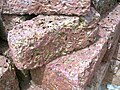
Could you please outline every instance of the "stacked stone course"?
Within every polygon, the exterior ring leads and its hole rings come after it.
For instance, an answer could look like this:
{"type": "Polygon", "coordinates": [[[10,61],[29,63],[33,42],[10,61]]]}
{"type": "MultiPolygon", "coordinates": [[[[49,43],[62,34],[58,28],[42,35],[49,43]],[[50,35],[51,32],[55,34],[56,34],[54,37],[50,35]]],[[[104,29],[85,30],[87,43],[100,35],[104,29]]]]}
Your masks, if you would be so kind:
{"type": "MultiPolygon", "coordinates": [[[[120,30],[120,4],[115,0],[55,0],[0,0],[0,37],[1,41],[0,43],[5,42],[5,45],[0,46],[0,51],[1,57],[8,58],[9,66],[5,67],[7,73],[3,72],[0,82],[0,90],[60,90],[90,90],[92,86],[92,90],[98,90],[99,87],[108,69],[111,64],[111,61],[116,50],[115,50],[118,43],[119,36],[120,30]],[[7,80],[6,76],[12,78],[7,80]],[[7,84],[9,86],[3,86],[7,84]],[[8,81],[12,83],[8,83],[8,81]]],[[[2,58],[0,58],[1,63],[5,60],[2,58]]],[[[5,69],[2,69],[1,73],[5,69]]],[[[1,67],[4,67],[2,64],[1,67]]]]}

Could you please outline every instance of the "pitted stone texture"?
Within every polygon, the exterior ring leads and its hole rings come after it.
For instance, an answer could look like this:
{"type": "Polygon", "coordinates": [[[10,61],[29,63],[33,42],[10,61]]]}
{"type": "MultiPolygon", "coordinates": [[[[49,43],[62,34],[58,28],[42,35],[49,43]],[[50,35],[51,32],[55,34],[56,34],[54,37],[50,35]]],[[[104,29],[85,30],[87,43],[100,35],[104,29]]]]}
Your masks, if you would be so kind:
{"type": "Polygon", "coordinates": [[[99,60],[104,56],[101,56],[105,53],[106,47],[101,44],[105,41],[100,40],[98,45],[97,43],[93,45],[89,48],[84,49],[80,51],[75,52],[69,55],[60,57],[48,64],[47,64],[45,68],[36,69],[36,72],[35,70],[31,70],[31,72],[32,80],[38,85],[43,85],[40,87],[44,88],[46,87],[50,89],[51,90],[57,90],[55,89],[64,90],[72,90],[76,89],[80,90],[84,90],[84,89],[86,86],[88,80],[91,76],[92,72],[93,74],[93,69],[91,68],[94,68],[97,63],[98,65],[99,60]],[[101,48],[105,47],[104,48],[104,49],[101,48]],[[37,71],[37,75],[36,73],[37,71]],[[102,50],[104,51],[101,51],[102,50]]]}
{"type": "MultiPolygon", "coordinates": [[[[102,60],[103,62],[99,65],[98,66],[98,67],[89,85],[90,86],[92,87],[92,90],[98,90],[98,88],[99,88],[101,83],[103,80],[110,65],[110,63],[114,54],[116,53],[116,49],[118,42],[119,37],[120,35],[119,36],[120,30],[118,29],[116,29],[116,34],[115,32],[113,36],[112,34],[112,39],[110,39],[111,43],[110,41],[109,43],[111,47],[107,49],[106,54],[104,56],[102,60]]],[[[110,78],[112,78],[108,76],[108,75],[106,76],[110,78]]]]}
{"type": "Polygon", "coordinates": [[[18,25],[19,24],[24,21],[25,21],[24,16],[10,15],[7,14],[5,15],[6,14],[2,15],[3,27],[4,25],[5,29],[4,31],[7,35],[8,33],[8,31],[12,30],[14,26],[18,25]]]}
{"type": "MultiPolygon", "coordinates": [[[[102,60],[103,62],[99,65],[98,66],[98,67],[94,75],[90,84],[89,84],[92,88],[92,90],[99,90],[97,89],[101,86],[100,85],[104,78],[106,74],[106,72],[107,72],[110,65],[110,63],[112,59],[114,52],[115,54],[115,49],[117,45],[119,37],[119,33],[120,33],[119,29],[118,29],[112,38],[113,38],[112,41],[114,42],[111,42],[111,46],[112,45],[110,49],[108,47],[108,49],[105,55],[104,54],[104,58],[102,60]]],[[[106,76],[110,78],[112,78],[108,76],[108,75],[106,76]]]]}
{"type": "Polygon", "coordinates": [[[18,25],[12,30],[8,33],[8,41],[10,48],[12,52],[13,57],[12,57],[15,64],[19,69],[30,69],[35,68],[42,65],[47,63],[51,61],[60,56],[64,55],[73,51],[74,50],[82,49],[83,48],[91,44],[96,41],[97,36],[98,28],[95,28],[97,23],[99,20],[99,15],[92,7],[90,12],[84,17],[78,17],[58,16],[46,16],[40,15],[37,17],[31,20],[29,20],[18,25]]]}
{"type": "Polygon", "coordinates": [[[78,0],[51,0],[47,1],[39,0],[35,0],[35,2],[30,5],[28,11],[31,13],[37,13],[35,14],[40,13],[44,13],[53,14],[57,13],[59,14],[74,15],[84,15],[88,10],[90,6],[90,0],[80,0],[82,1],[78,0]]]}
{"type": "Polygon", "coordinates": [[[108,16],[100,21],[99,26],[99,36],[101,37],[97,42],[86,48],[76,52],[74,52],[68,55],[60,57],[51,62],[44,67],[38,68],[35,70],[31,70],[31,73],[32,79],[35,83],[43,88],[47,88],[46,87],[51,90],[58,90],[56,89],[63,90],[85,90],[86,86],[90,81],[95,72],[96,67],[99,65],[104,56],[107,49],[111,48],[111,42],[112,44],[114,39],[112,39],[109,37],[114,36],[113,38],[115,38],[116,31],[117,32],[118,32],[120,28],[120,9],[119,11],[120,5],[118,5],[108,16]]]}
{"type": "Polygon", "coordinates": [[[3,56],[0,56],[0,90],[19,90],[18,81],[17,81],[15,72],[13,68],[12,69],[9,62],[8,64],[8,59],[3,56]]]}
{"type": "Polygon", "coordinates": [[[2,11],[2,13],[7,14],[26,14],[27,8],[29,5],[30,3],[31,5],[34,0],[3,0],[2,11]]]}
{"type": "Polygon", "coordinates": [[[96,9],[100,14],[107,14],[105,13],[109,11],[117,4],[117,0],[92,0],[92,2],[96,9]]]}
{"type": "Polygon", "coordinates": [[[30,13],[35,14],[58,14],[73,15],[84,15],[88,10],[89,12],[90,6],[90,0],[3,0],[4,2],[4,4],[2,8],[3,8],[3,13],[16,14],[26,14],[30,13]]]}

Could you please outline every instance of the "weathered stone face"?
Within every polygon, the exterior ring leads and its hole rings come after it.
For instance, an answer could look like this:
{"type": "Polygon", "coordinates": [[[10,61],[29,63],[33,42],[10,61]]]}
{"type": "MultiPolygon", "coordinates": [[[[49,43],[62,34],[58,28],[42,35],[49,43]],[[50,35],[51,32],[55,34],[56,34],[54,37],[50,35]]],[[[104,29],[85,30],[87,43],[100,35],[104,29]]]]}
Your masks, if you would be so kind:
{"type": "Polygon", "coordinates": [[[12,69],[9,62],[8,64],[8,59],[3,56],[0,56],[0,90],[19,90],[18,81],[17,81],[15,72],[13,68],[12,69]]]}
{"type": "MultiPolygon", "coordinates": [[[[91,87],[91,90],[98,90],[102,81],[105,76],[107,70],[109,66],[109,62],[101,62],[99,66],[98,65],[97,70],[93,76],[93,78],[91,80],[89,85],[87,86],[91,87]]],[[[87,90],[89,90],[88,88],[87,90]]],[[[105,90],[105,89],[104,88],[104,90],[105,90]]]]}
{"type": "MultiPolygon", "coordinates": [[[[120,55],[120,41],[118,43],[117,42],[116,50],[112,59],[111,59],[109,68],[106,74],[102,83],[104,83],[102,84],[110,83],[114,85],[118,85],[119,87],[120,83],[120,79],[119,81],[120,75],[120,60],[119,62],[120,58],[119,59],[120,55]]],[[[119,37],[119,41],[120,39],[119,37]]]]}
{"type": "Polygon", "coordinates": [[[97,10],[100,14],[106,14],[106,12],[110,11],[115,5],[117,2],[116,0],[91,0],[93,4],[97,10]]]}
{"type": "Polygon", "coordinates": [[[84,49],[80,51],[72,53],[72,54],[65,56],[63,56],[57,59],[46,65],[46,67],[42,67],[31,71],[32,80],[37,84],[35,85],[43,85],[40,87],[44,88],[48,88],[52,90],[61,89],[59,90],[64,90],[66,88],[70,90],[74,89],[78,89],[85,90],[82,88],[85,88],[87,82],[89,78],[90,80],[91,75],[93,72],[92,68],[94,68],[96,64],[98,64],[99,61],[102,57],[102,55],[105,51],[106,50],[104,46],[104,51],[101,51],[101,48],[103,48],[103,46],[101,46],[103,42],[101,42],[101,45],[96,43],[97,44],[96,46],[94,45],[89,48],[84,49]],[[92,63],[92,67],[91,65],[92,63]],[[37,75],[36,73],[37,71],[37,75]]]}
{"type": "Polygon", "coordinates": [[[27,13],[34,14],[42,14],[40,13],[44,14],[42,13],[47,14],[58,14],[73,15],[84,15],[90,8],[90,0],[48,0],[50,1],[46,0],[2,0],[4,1],[3,12],[3,13],[16,14],[29,14],[27,13]]]}
{"type": "MultiPolygon", "coordinates": [[[[97,80],[94,85],[99,86],[104,76],[106,69],[110,64],[107,60],[111,60],[115,48],[117,43],[120,31],[120,4],[106,17],[99,22],[100,17],[99,12],[101,15],[101,19],[108,12],[115,6],[117,0],[0,0],[0,53],[5,56],[0,56],[0,90],[19,90],[19,88],[22,90],[85,90],[86,86],[89,85],[92,78],[94,75],[94,81],[97,80]],[[28,18],[31,20],[24,21],[24,15],[34,15],[35,18],[28,18]],[[5,41],[7,37],[8,32],[8,38],[9,48],[6,43],[1,42],[4,38],[5,41]],[[10,59],[16,65],[16,67],[11,67],[11,63],[9,63],[10,59]],[[16,77],[16,73],[19,80],[19,86],[16,77]],[[100,62],[103,60],[108,63],[100,62]],[[100,69],[97,71],[96,73],[96,69],[100,69]]],[[[114,62],[113,60],[111,67],[115,69],[120,65],[120,62],[114,62]]],[[[112,83],[119,85],[119,78],[114,77],[112,83]]],[[[114,73],[117,72],[116,75],[119,76],[120,72],[115,70],[114,73]]],[[[116,56],[118,60],[120,57],[116,56]]],[[[98,90],[98,86],[97,88],[94,90],[98,90]]]]}
{"type": "Polygon", "coordinates": [[[77,89],[81,90],[85,90],[86,86],[90,81],[95,72],[96,66],[100,65],[100,63],[104,56],[107,50],[111,48],[111,44],[113,44],[117,33],[117,37],[119,35],[120,23],[120,9],[119,11],[120,5],[118,5],[108,16],[100,21],[99,26],[99,36],[101,37],[97,42],[86,48],[72,53],[65,56],[62,56],[56,59],[45,66],[43,67],[32,70],[31,71],[32,80],[36,83],[36,85],[43,87],[41,88],[46,88],[52,90],[58,90],[56,89],[64,90],[68,89],[69,90],[77,89]],[[112,36],[112,40],[111,38],[112,36]]]}
{"type": "Polygon", "coordinates": [[[120,68],[119,70],[120,65],[120,61],[113,59],[112,59],[110,63],[110,65],[108,70],[104,78],[102,83],[104,84],[109,83],[113,84],[114,85],[118,85],[119,87],[120,83],[120,79],[119,81],[120,73],[120,68]]]}
{"type": "Polygon", "coordinates": [[[91,10],[85,17],[80,17],[58,16],[46,16],[40,15],[37,17],[31,20],[29,20],[20,24],[20,25],[15,26],[8,34],[8,41],[10,48],[12,52],[14,62],[19,69],[28,69],[35,68],[42,65],[47,63],[60,56],[69,53],[74,50],[81,49],[91,44],[95,41],[96,41],[98,28],[95,28],[96,25],[99,20],[99,15],[92,7],[91,10]]]}
{"type": "Polygon", "coordinates": [[[0,17],[2,17],[3,25],[5,29],[4,31],[6,34],[7,36],[8,31],[12,30],[14,26],[15,26],[23,22],[24,20],[24,16],[11,15],[7,15],[7,13],[5,16],[5,14],[0,17]]]}
{"type": "MultiPolygon", "coordinates": [[[[106,80],[103,80],[105,76],[105,74],[108,79],[109,77],[111,81],[112,78],[110,78],[113,77],[108,75],[112,75],[107,73],[107,75],[106,75],[107,69],[109,72],[108,68],[112,66],[111,63],[113,59],[112,59],[114,54],[117,55],[119,55],[115,52],[117,52],[116,49],[118,50],[118,48],[116,48],[118,43],[119,35],[120,37],[119,32],[120,34],[119,27],[117,31],[116,29],[116,33],[112,35],[112,39],[110,40],[109,41],[110,46],[107,50],[105,55],[104,56],[100,65],[99,64],[97,68],[96,66],[97,69],[94,75],[93,76],[93,77],[90,82],[89,86],[92,87],[92,90],[98,90],[98,88],[99,88],[101,83],[103,83],[101,82],[106,80]]],[[[116,83],[120,82],[119,81],[119,79],[117,82],[116,78],[114,78],[112,79],[115,79],[116,83]]],[[[116,66],[119,65],[119,63],[118,65],[116,60],[115,63],[116,61],[116,66]]],[[[113,63],[112,63],[113,65],[115,64],[113,63]]],[[[117,67],[116,67],[117,69],[119,68],[117,67]]],[[[107,83],[109,83],[108,81],[107,83]]],[[[115,69],[115,66],[114,67],[115,69]]]]}

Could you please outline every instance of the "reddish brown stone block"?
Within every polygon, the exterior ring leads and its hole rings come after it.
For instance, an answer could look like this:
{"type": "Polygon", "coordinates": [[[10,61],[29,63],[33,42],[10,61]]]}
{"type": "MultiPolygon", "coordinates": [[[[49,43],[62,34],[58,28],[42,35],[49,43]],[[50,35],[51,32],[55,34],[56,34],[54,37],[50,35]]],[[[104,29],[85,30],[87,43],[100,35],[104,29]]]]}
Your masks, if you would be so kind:
{"type": "Polygon", "coordinates": [[[94,6],[98,12],[102,15],[104,15],[108,12],[115,6],[116,6],[117,2],[117,0],[91,0],[94,6]]]}
{"type": "MultiPolygon", "coordinates": [[[[120,33],[119,29],[118,29],[112,38],[114,39],[110,40],[111,41],[110,44],[111,47],[107,49],[106,53],[103,58],[102,60],[103,62],[99,65],[98,66],[96,69],[96,71],[94,75],[93,76],[93,77],[90,82],[89,86],[93,87],[92,88],[92,90],[98,90],[98,89],[100,86],[105,76],[112,79],[111,76],[108,75],[108,72],[106,76],[106,72],[109,71],[108,69],[110,66],[111,68],[110,63],[114,61],[111,61],[114,54],[117,55],[119,54],[116,53],[116,49],[119,50],[119,49],[115,47],[117,47],[118,41],[120,35],[118,34],[120,33]]],[[[117,79],[116,81],[118,82],[117,79]]]]}
{"type": "MultiPolygon", "coordinates": [[[[101,62],[99,66],[98,66],[96,71],[95,74],[94,74],[92,79],[91,80],[89,85],[87,86],[92,88],[90,89],[92,90],[98,90],[100,86],[103,79],[104,78],[110,64],[110,62],[101,62]]],[[[89,90],[88,88],[87,90],[89,90]]]]}
{"type": "MultiPolygon", "coordinates": [[[[110,61],[110,65],[104,78],[102,83],[104,84],[109,83],[113,84],[114,85],[118,85],[119,87],[120,83],[120,79],[119,81],[120,75],[120,67],[119,69],[120,65],[120,60],[119,62],[120,58],[119,60],[120,54],[120,42],[118,42],[114,53],[113,57],[110,61]]],[[[119,40],[120,40],[120,39],[119,38],[119,40]]]]}
{"type": "MultiPolygon", "coordinates": [[[[37,84],[43,88],[48,88],[51,90],[58,90],[56,89],[63,90],[72,90],[74,89],[83,90],[87,87],[86,86],[90,81],[92,77],[95,72],[96,67],[99,65],[104,56],[106,51],[111,48],[111,44],[115,41],[113,41],[115,38],[116,32],[118,32],[120,28],[120,9],[119,11],[120,5],[118,5],[108,16],[100,21],[99,26],[99,36],[101,37],[97,42],[86,48],[68,55],[60,57],[51,62],[44,67],[39,68],[35,70],[31,70],[31,72],[32,80],[37,84]],[[111,38],[112,36],[112,40],[111,38]],[[37,71],[37,75],[36,73],[37,71]],[[38,73],[39,71],[39,75],[38,73]]],[[[117,37],[119,34],[120,33],[117,33],[117,37]]]]}
{"type": "Polygon", "coordinates": [[[4,31],[7,35],[8,33],[8,31],[12,30],[14,26],[15,26],[23,22],[24,20],[25,22],[24,17],[24,16],[10,15],[5,14],[1,16],[2,18],[3,25],[5,29],[4,31]]]}
{"type": "Polygon", "coordinates": [[[3,13],[16,14],[26,14],[30,13],[39,14],[58,14],[73,15],[84,15],[88,10],[89,12],[90,6],[90,0],[66,0],[68,1],[62,0],[3,0],[4,2],[4,4],[2,8],[3,9],[3,13]]]}
{"type": "Polygon", "coordinates": [[[98,28],[95,28],[97,23],[99,20],[99,15],[92,7],[91,10],[86,16],[82,17],[78,17],[74,16],[75,17],[61,16],[47,16],[39,15],[38,17],[34,18],[31,20],[26,21],[14,27],[8,34],[8,42],[13,56],[12,57],[15,64],[19,69],[30,69],[35,68],[44,64],[48,63],[53,60],[60,56],[64,55],[68,53],[71,53],[72,51],[84,48],[89,45],[96,41],[97,36],[98,28]]]}
{"type": "Polygon", "coordinates": [[[6,14],[2,14],[0,18],[1,18],[0,21],[0,35],[4,40],[6,38],[7,39],[8,32],[14,28],[14,26],[15,26],[23,22],[24,21],[31,19],[33,17],[35,17],[35,15],[16,15],[6,14]]]}
{"type": "Polygon", "coordinates": [[[46,87],[50,89],[51,90],[57,90],[55,89],[64,90],[68,90],[77,89],[84,90],[85,87],[90,78],[93,73],[95,67],[101,60],[107,48],[104,40],[98,40],[100,41],[94,44],[88,48],[78,51],[66,56],[61,56],[63,57],[58,58],[50,63],[45,66],[47,67],[38,68],[34,70],[31,70],[31,73],[32,79],[38,86],[43,85],[40,87],[44,88],[46,87]]]}
{"type": "Polygon", "coordinates": [[[111,84],[120,86],[120,79],[119,81],[120,74],[120,70],[119,65],[120,67],[120,61],[113,59],[112,59],[110,63],[110,65],[103,80],[102,83],[104,84],[111,83],[111,84]]]}
{"type": "Polygon", "coordinates": [[[19,90],[18,82],[16,78],[15,70],[12,68],[11,67],[9,62],[8,64],[8,59],[3,56],[0,56],[0,90],[19,90]]]}

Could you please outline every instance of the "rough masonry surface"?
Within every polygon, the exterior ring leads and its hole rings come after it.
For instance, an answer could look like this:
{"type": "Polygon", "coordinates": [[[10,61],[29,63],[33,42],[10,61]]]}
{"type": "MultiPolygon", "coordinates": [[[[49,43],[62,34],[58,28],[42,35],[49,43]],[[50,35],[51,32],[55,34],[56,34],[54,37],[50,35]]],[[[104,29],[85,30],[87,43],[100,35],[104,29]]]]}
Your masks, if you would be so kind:
{"type": "Polygon", "coordinates": [[[3,9],[3,13],[14,14],[58,14],[73,15],[84,15],[90,8],[90,0],[3,0],[3,4],[4,2],[2,9],[3,9]]]}
{"type": "Polygon", "coordinates": [[[97,23],[99,20],[99,15],[92,7],[91,10],[86,16],[82,17],[78,17],[74,16],[75,17],[61,16],[47,16],[39,15],[38,17],[34,18],[31,20],[26,21],[14,27],[8,34],[8,41],[13,57],[12,57],[15,64],[19,69],[28,69],[35,68],[39,66],[41,66],[62,55],[64,55],[71,52],[71,51],[80,49],[84,48],[89,45],[96,41],[97,36],[98,28],[95,28],[97,23]]]}

